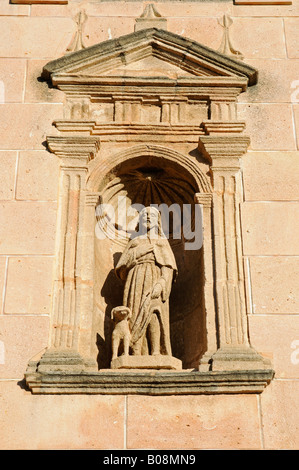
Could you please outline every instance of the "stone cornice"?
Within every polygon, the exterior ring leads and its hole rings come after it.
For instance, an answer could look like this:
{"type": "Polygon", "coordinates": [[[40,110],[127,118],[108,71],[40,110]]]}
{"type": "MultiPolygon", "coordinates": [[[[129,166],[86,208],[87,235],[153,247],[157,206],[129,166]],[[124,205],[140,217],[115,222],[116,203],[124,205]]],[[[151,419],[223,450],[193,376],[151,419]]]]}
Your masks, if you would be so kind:
{"type": "Polygon", "coordinates": [[[70,76],[85,74],[91,76],[100,76],[118,67],[143,58],[150,54],[162,60],[169,62],[194,76],[209,77],[244,77],[250,86],[257,82],[257,70],[240,61],[213,50],[196,42],[173,33],[155,28],[142,30],[71,53],[59,59],[49,62],[43,69],[42,77],[49,81],[55,76],[63,74],[70,76]]]}
{"type": "Polygon", "coordinates": [[[52,84],[68,94],[74,93],[83,95],[87,94],[95,96],[109,93],[112,97],[115,93],[127,96],[130,94],[140,94],[140,87],[142,87],[142,98],[147,94],[152,94],[155,88],[155,94],[162,94],[176,93],[192,95],[200,93],[204,96],[211,95],[223,99],[230,97],[233,99],[241,92],[246,90],[248,81],[245,77],[233,77],[217,76],[203,77],[199,76],[187,77],[179,77],[174,79],[166,77],[128,77],[109,76],[79,75],[62,73],[52,75],[52,84]]]}
{"type": "Polygon", "coordinates": [[[188,394],[197,395],[204,394],[243,393],[261,393],[273,378],[273,370],[269,369],[262,370],[201,372],[195,371],[171,372],[128,372],[123,373],[118,371],[80,372],[75,373],[61,372],[40,373],[35,371],[36,365],[30,363],[26,375],[26,381],[33,394],[55,394],[59,393],[70,394],[116,394],[120,395],[133,393],[140,395],[184,395],[188,394]]]}

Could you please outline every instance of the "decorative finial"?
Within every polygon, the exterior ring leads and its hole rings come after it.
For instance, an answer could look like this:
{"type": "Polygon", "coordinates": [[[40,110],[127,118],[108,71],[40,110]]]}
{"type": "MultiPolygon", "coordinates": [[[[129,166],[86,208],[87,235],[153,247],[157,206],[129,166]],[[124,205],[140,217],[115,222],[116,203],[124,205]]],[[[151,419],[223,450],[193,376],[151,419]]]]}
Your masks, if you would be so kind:
{"type": "Polygon", "coordinates": [[[82,10],[74,17],[74,21],[75,21],[77,25],[77,29],[66,51],[66,52],[70,53],[71,52],[75,52],[85,48],[86,46],[84,45],[83,38],[83,26],[87,19],[88,18],[84,10],[82,10]]]}
{"type": "Polygon", "coordinates": [[[234,49],[231,43],[229,35],[229,29],[232,24],[233,24],[233,20],[227,15],[225,14],[221,20],[218,19],[218,23],[224,28],[223,38],[220,46],[218,50],[218,52],[222,53],[229,56],[240,59],[243,59],[243,54],[240,52],[234,49]]]}
{"type": "Polygon", "coordinates": [[[136,18],[135,31],[139,31],[140,30],[150,28],[155,28],[167,30],[167,22],[166,18],[163,18],[161,14],[157,11],[154,5],[155,4],[148,4],[139,18],[136,18]]]}

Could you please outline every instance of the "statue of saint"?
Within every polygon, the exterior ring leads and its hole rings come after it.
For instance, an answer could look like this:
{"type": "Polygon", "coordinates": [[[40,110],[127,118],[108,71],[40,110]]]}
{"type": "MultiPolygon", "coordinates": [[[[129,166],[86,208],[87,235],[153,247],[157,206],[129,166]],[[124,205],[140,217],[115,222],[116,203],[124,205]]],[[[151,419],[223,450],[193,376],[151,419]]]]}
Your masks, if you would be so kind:
{"type": "Polygon", "coordinates": [[[132,355],[171,355],[171,351],[169,327],[169,298],[173,282],[177,275],[177,265],[171,247],[162,230],[161,217],[160,213],[155,207],[146,207],[140,213],[137,235],[129,241],[115,269],[117,276],[124,282],[123,305],[129,309],[131,313],[129,320],[130,338],[130,350],[132,355]]]}

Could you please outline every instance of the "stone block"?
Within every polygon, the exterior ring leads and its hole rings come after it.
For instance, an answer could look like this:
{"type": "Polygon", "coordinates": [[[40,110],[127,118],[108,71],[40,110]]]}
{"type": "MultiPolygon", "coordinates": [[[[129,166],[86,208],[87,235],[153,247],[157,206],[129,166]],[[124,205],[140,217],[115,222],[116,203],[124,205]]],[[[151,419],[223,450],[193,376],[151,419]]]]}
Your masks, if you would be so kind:
{"type": "Polygon", "coordinates": [[[249,152],[242,157],[243,177],[245,197],[246,201],[276,201],[299,200],[298,186],[299,174],[299,165],[298,152],[249,152]]]}
{"type": "Polygon", "coordinates": [[[231,15],[232,9],[232,4],[229,2],[214,2],[212,9],[208,2],[184,2],[183,8],[174,8],[174,3],[171,1],[165,1],[155,2],[155,6],[156,8],[162,16],[168,19],[175,18],[198,18],[198,21],[201,21],[203,17],[221,17],[225,14],[231,15]]]}
{"type": "Polygon", "coordinates": [[[73,17],[75,14],[80,4],[77,5],[73,3],[61,4],[60,5],[54,4],[33,4],[31,7],[31,12],[30,16],[33,17],[73,17]]]}
{"type": "MultiPolygon", "coordinates": [[[[299,104],[295,104],[293,105],[294,121],[296,131],[296,135],[297,147],[299,150],[299,104]]],[[[299,100],[299,92],[297,96],[298,100],[299,100]]]]}
{"type": "Polygon", "coordinates": [[[22,59],[4,58],[0,58],[0,104],[11,102],[22,102],[23,98],[24,88],[24,84],[26,68],[26,60],[22,59]]]}
{"type": "Polygon", "coordinates": [[[299,58],[299,18],[285,18],[284,22],[285,24],[285,32],[286,42],[287,54],[289,58],[299,58]]]}
{"type": "MultiPolygon", "coordinates": [[[[0,257],[0,314],[4,313],[3,312],[3,306],[4,292],[6,280],[6,275],[7,271],[6,267],[7,263],[7,258],[5,257],[0,257]]],[[[0,338],[1,340],[1,335],[0,338]]]]}
{"type": "Polygon", "coordinates": [[[58,158],[54,155],[44,151],[30,151],[26,152],[20,151],[19,160],[16,191],[16,199],[21,200],[39,200],[43,201],[50,200],[54,201],[57,200],[58,192],[59,164],[58,158]]]}
{"type": "Polygon", "coordinates": [[[2,449],[17,450],[79,450],[124,449],[124,421],[125,397],[120,396],[82,395],[71,396],[61,395],[34,396],[29,392],[25,390],[16,382],[7,381],[1,383],[1,390],[0,405],[3,417],[0,432],[0,445],[2,449]]]}
{"type": "Polygon", "coordinates": [[[41,79],[41,75],[43,67],[48,61],[32,59],[28,61],[25,94],[25,103],[34,103],[38,102],[43,103],[63,103],[64,97],[64,93],[51,86],[45,81],[41,79]]]}
{"type": "Polygon", "coordinates": [[[12,4],[11,5],[10,0],[2,0],[0,6],[0,16],[29,16],[30,14],[30,6],[28,5],[22,5],[12,4]]]}
{"type": "Polygon", "coordinates": [[[0,339],[2,342],[2,357],[0,361],[0,379],[23,379],[27,366],[29,360],[40,351],[48,346],[50,322],[49,316],[44,316],[2,315],[0,318],[0,339]]]}
{"type": "Polygon", "coordinates": [[[299,257],[281,257],[253,257],[249,259],[250,267],[250,272],[252,293],[253,313],[291,313],[295,314],[299,313],[299,295],[298,291],[299,277],[299,257]]]}
{"type": "Polygon", "coordinates": [[[20,105],[14,103],[10,104],[4,104],[0,106],[0,147],[4,150],[8,149],[12,150],[29,149],[40,149],[44,150],[44,143],[47,135],[51,134],[55,135],[56,131],[52,124],[54,120],[62,117],[62,105],[58,104],[24,104],[20,105]]]}
{"type": "Polygon", "coordinates": [[[14,196],[15,180],[16,166],[17,156],[17,152],[11,151],[0,151],[0,200],[11,200],[14,196]]]}
{"type": "Polygon", "coordinates": [[[169,17],[167,20],[168,30],[174,33],[182,36],[196,41],[206,46],[217,50],[220,46],[222,38],[223,33],[223,29],[218,23],[216,18],[206,17],[199,18],[197,17],[169,17]]]}
{"type": "Polygon", "coordinates": [[[64,54],[73,34],[75,30],[75,24],[71,18],[53,18],[45,17],[39,18],[22,16],[24,17],[0,17],[0,28],[3,36],[7,39],[1,42],[0,47],[0,57],[16,57],[39,58],[44,59],[49,58],[57,58],[64,54]]]}
{"type": "MultiPolygon", "coordinates": [[[[284,45],[284,38],[283,21],[279,18],[234,18],[233,23],[230,29],[230,37],[233,47],[240,52],[247,58],[286,58],[286,51],[284,45]],[[251,33],[255,30],[255,34],[251,33]]],[[[223,35],[223,29],[219,24],[216,17],[199,17],[195,16],[191,17],[185,17],[185,14],[183,18],[171,17],[167,18],[168,30],[175,33],[194,40],[216,50],[220,47],[223,35]]],[[[157,8],[162,15],[162,10],[157,7],[157,8]]]]}
{"type": "MultiPolygon", "coordinates": [[[[84,10],[88,16],[101,17],[126,17],[128,16],[134,18],[139,17],[142,13],[144,8],[142,3],[137,2],[115,1],[106,1],[104,2],[89,2],[83,5],[84,10]]],[[[32,5],[31,10],[31,16],[48,16],[58,17],[62,16],[67,17],[74,17],[78,12],[82,10],[82,3],[69,2],[67,5],[32,5]]]]}
{"type": "Polygon", "coordinates": [[[232,5],[232,16],[257,17],[281,17],[298,16],[299,12],[299,3],[293,0],[292,4],[276,5],[252,5],[232,5]]]}
{"type": "Polygon", "coordinates": [[[252,346],[264,356],[270,359],[275,373],[275,377],[280,379],[283,378],[290,379],[292,378],[299,379],[299,319],[298,315],[274,315],[267,314],[263,315],[249,315],[248,319],[249,323],[249,334],[252,346]]]}
{"type": "Polygon", "coordinates": [[[261,408],[263,423],[263,432],[265,447],[266,450],[297,450],[299,446],[299,410],[298,406],[299,380],[274,380],[265,392],[261,395],[261,408]]]}
{"type": "Polygon", "coordinates": [[[296,145],[293,127],[292,105],[288,104],[255,104],[257,103],[248,104],[238,103],[238,119],[246,122],[246,132],[250,137],[250,148],[253,150],[296,150],[296,145]]]}
{"type": "Polygon", "coordinates": [[[261,446],[259,432],[259,417],[257,399],[256,395],[206,396],[193,396],[174,396],[168,397],[128,396],[127,449],[187,449],[191,450],[198,449],[259,449],[261,446]]]}
{"type": "Polygon", "coordinates": [[[84,25],[83,34],[83,41],[86,47],[111,39],[115,39],[120,36],[128,34],[134,32],[135,18],[127,17],[121,17],[101,17],[100,19],[96,17],[89,17],[84,25]]]}
{"type": "Polygon", "coordinates": [[[52,285],[53,263],[53,258],[49,257],[28,257],[24,258],[18,257],[9,258],[5,302],[4,312],[12,314],[48,314],[50,311],[52,285]]]}
{"type": "Polygon", "coordinates": [[[248,202],[241,205],[243,248],[245,255],[287,255],[285,256],[299,255],[298,239],[296,235],[299,229],[299,202],[248,202]]]}
{"type": "Polygon", "coordinates": [[[234,22],[230,29],[230,38],[234,48],[241,52],[245,58],[286,58],[286,52],[284,42],[284,26],[282,18],[271,18],[267,17],[263,18],[240,18],[234,18],[234,22]]]}
{"type": "Polygon", "coordinates": [[[299,61],[295,59],[249,59],[245,62],[258,70],[258,81],[257,85],[248,88],[245,93],[242,93],[239,97],[238,102],[282,103],[290,103],[297,99],[299,103],[299,88],[298,75],[299,61]]]}
{"type": "Polygon", "coordinates": [[[38,202],[9,201],[5,202],[0,202],[1,226],[0,224],[0,254],[43,254],[50,255],[54,254],[56,222],[56,203],[48,202],[38,202]]]}

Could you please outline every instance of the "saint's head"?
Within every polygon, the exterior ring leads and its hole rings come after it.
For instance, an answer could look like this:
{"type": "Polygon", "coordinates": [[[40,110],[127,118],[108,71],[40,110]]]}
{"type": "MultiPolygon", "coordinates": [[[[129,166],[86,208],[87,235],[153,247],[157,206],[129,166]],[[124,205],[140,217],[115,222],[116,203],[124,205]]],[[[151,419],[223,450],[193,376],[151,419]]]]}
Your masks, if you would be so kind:
{"type": "Polygon", "coordinates": [[[156,238],[160,236],[163,236],[161,219],[161,215],[158,209],[152,206],[148,206],[141,210],[139,214],[139,220],[137,225],[136,230],[138,236],[142,236],[146,235],[152,238],[156,238]]]}

